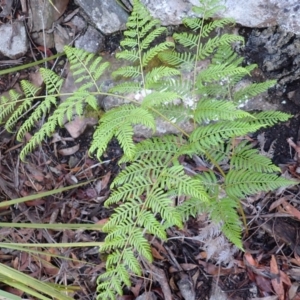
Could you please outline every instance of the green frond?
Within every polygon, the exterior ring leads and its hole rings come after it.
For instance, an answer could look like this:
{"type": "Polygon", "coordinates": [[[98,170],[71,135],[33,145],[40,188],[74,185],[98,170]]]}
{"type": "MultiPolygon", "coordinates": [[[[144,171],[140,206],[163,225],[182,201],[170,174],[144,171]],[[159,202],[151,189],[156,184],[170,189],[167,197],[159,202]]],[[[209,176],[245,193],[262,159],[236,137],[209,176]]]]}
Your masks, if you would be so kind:
{"type": "Polygon", "coordinates": [[[283,112],[277,111],[264,111],[257,113],[253,113],[252,116],[256,118],[251,120],[249,120],[251,124],[260,124],[265,127],[268,126],[272,126],[278,123],[279,122],[285,122],[289,120],[292,116],[292,115],[283,112]]]}
{"type": "Polygon", "coordinates": [[[236,105],[234,103],[224,100],[220,100],[206,99],[208,100],[199,101],[195,113],[194,117],[196,121],[200,124],[204,122],[220,120],[232,120],[245,117],[250,117],[250,119],[252,115],[242,110],[236,109],[236,105]]]}
{"type": "Polygon", "coordinates": [[[142,272],[140,264],[136,257],[135,257],[133,248],[126,248],[125,250],[124,248],[123,255],[124,263],[128,268],[131,272],[139,276],[143,275],[142,274],[142,272]]]}
{"type": "Polygon", "coordinates": [[[141,69],[138,65],[137,67],[133,66],[126,66],[122,67],[112,73],[112,76],[115,78],[119,76],[127,78],[136,78],[142,75],[141,70],[141,69]]]}
{"type": "Polygon", "coordinates": [[[173,42],[164,42],[157,45],[145,52],[142,58],[142,66],[144,67],[148,65],[149,63],[155,56],[164,51],[166,51],[175,46],[173,42]]]}
{"type": "Polygon", "coordinates": [[[166,30],[166,28],[164,27],[157,27],[148,34],[142,41],[140,45],[140,47],[142,50],[146,50],[149,49],[150,43],[151,43],[158,37],[163,34],[166,30]]]}
{"type": "Polygon", "coordinates": [[[137,46],[138,46],[138,41],[136,39],[130,38],[125,38],[127,39],[123,41],[119,44],[123,47],[134,48],[137,46]]]}
{"type": "Polygon", "coordinates": [[[185,121],[190,120],[193,115],[194,111],[189,107],[185,107],[182,105],[177,105],[170,103],[172,104],[163,105],[156,107],[154,112],[153,112],[155,116],[159,117],[163,115],[167,118],[173,123],[179,124],[180,123],[185,121]]]}
{"type": "MultiPolygon", "coordinates": [[[[232,25],[231,26],[235,23],[235,20],[232,18],[223,18],[225,19],[220,19],[214,20],[204,25],[201,34],[202,32],[202,37],[208,37],[210,33],[214,30],[218,28],[222,28],[228,25],[232,25]]],[[[194,30],[199,30],[200,28],[198,24],[193,22],[189,22],[189,27],[194,30]],[[196,26],[194,28],[190,27],[192,26],[196,26]]],[[[186,24],[185,22],[184,24],[186,24]]]]}
{"type": "Polygon", "coordinates": [[[185,47],[192,49],[197,47],[198,43],[199,36],[195,34],[191,33],[184,32],[182,33],[174,33],[173,37],[176,42],[179,43],[185,47]]]}
{"type": "Polygon", "coordinates": [[[62,86],[63,82],[63,78],[62,78],[52,71],[48,69],[42,68],[40,68],[40,71],[45,84],[46,84],[46,87],[48,95],[55,94],[59,94],[61,86],[62,86]]]}
{"type": "MultiPolygon", "coordinates": [[[[149,169],[154,168],[154,166],[162,167],[165,166],[165,162],[171,161],[174,157],[174,160],[177,156],[178,151],[181,146],[187,142],[181,137],[179,137],[172,135],[167,135],[162,137],[158,138],[147,139],[141,142],[136,145],[136,151],[135,156],[132,160],[137,162],[137,164],[133,163],[119,174],[113,183],[113,184],[119,184],[123,183],[123,178],[121,183],[120,180],[123,176],[127,176],[127,172],[131,173],[131,167],[134,171],[136,169],[139,173],[141,171],[138,165],[150,162],[149,169]]],[[[119,163],[126,163],[131,161],[124,155],[119,163]]],[[[145,165],[143,168],[147,168],[145,165]]],[[[127,181],[131,181],[132,178],[127,181]]]]}
{"type": "Polygon", "coordinates": [[[186,27],[188,27],[193,30],[196,31],[202,28],[203,26],[203,37],[207,30],[204,32],[205,25],[204,27],[203,24],[203,19],[199,18],[184,18],[182,22],[186,27]]]}
{"type": "MultiPolygon", "coordinates": [[[[10,132],[12,132],[13,128],[20,117],[26,112],[31,109],[34,98],[32,97],[28,97],[30,98],[25,98],[22,102],[14,111],[7,121],[5,125],[5,129],[10,132]]],[[[27,89],[29,86],[31,85],[27,85],[27,89]]],[[[34,89],[31,89],[31,91],[34,91],[34,89]]],[[[26,91],[29,92],[29,90],[26,91]]]]}
{"type": "MultiPolygon", "coordinates": [[[[125,183],[131,183],[133,186],[138,184],[143,185],[148,182],[150,183],[158,177],[160,173],[165,167],[165,162],[167,161],[165,153],[157,153],[156,157],[153,157],[153,152],[148,156],[143,159],[136,160],[116,177],[112,184],[113,187],[121,185],[125,183]],[[150,155],[152,156],[149,160],[150,155]],[[135,181],[138,180],[138,182],[135,181]]],[[[134,194],[133,194],[133,196],[139,196],[134,194]]]]}
{"type": "Polygon", "coordinates": [[[223,198],[215,202],[212,206],[212,210],[210,214],[211,220],[219,224],[220,220],[223,224],[221,229],[225,236],[234,244],[239,248],[244,249],[241,242],[241,238],[242,224],[237,213],[238,204],[235,200],[228,198],[223,198]]]}
{"type": "Polygon", "coordinates": [[[64,50],[70,62],[70,69],[72,72],[74,77],[76,78],[75,83],[89,82],[91,86],[94,86],[99,91],[101,90],[96,82],[107,68],[108,68],[109,64],[108,62],[102,63],[102,57],[96,57],[95,54],[87,52],[82,49],[73,48],[69,46],[64,46],[64,50]]]}
{"type": "Polygon", "coordinates": [[[40,89],[40,87],[37,87],[28,81],[26,80],[22,80],[21,83],[22,90],[24,91],[26,98],[34,98],[36,96],[40,89]]]}
{"type": "MultiPolygon", "coordinates": [[[[160,81],[157,85],[157,89],[163,91],[169,91],[176,92],[180,97],[181,98],[191,98],[193,97],[191,92],[193,88],[192,89],[192,84],[191,80],[183,80],[180,78],[164,78],[164,79],[160,81]]],[[[154,84],[150,86],[156,87],[156,85],[154,84]]]]}
{"type": "Polygon", "coordinates": [[[280,172],[280,168],[274,165],[271,160],[267,157],[260,155],[257,149],[252,149],[252,145],[243,140],[239,145],[235,148],[231,157],[231,165],[236,169],[246,169],[254,171],[263,173],[264,172],[269,173],[280,172]]]}
{"type": "Polygon", "coordinates": [[[18,141],[21,141],[26,133],[30,131],[34,126],[42,117],[43,115],[48,113],[50,111],[51,107],[56,105],[56,98],[52,96],[48,95],[50,96],[47,96],[28,118],[25,121],[21,126],[18,131],[17,138],[18,141]]]}
{"type": "Polygon", "coordinates": [[[233,96],[233,100],[236,102],[240,103],[246,101],[251,98],[256,96],[266,91],[270,88],[274,86],[276,84],[276,80],[270,80],[260,83],[253,83],[235,92],[233,96]]]}
{"type": "MultiPolygon", "coordinates": [[[[243,58],[238,56],[239,55],[235,52],[234,52],[231,44],[220,44],[217,49],[212,58],[212,64],[214,65],[227,64],[227,65],[230,64],[237,67],[241,65],[243,61],[243,58]]],[[[249,73],[248,69],[247,70],[249,73]]]]}
{"type": "Polygon", "coordinates": [[[223,46],[226,45],[230,46],[234,43],[239,43],[244,44],[244,38],[241,36],[233,34],[224,34],[220,37],[219,44],[223,46]]]}
{"type": "Polygon", "coordinates": [[[105,203],[105,207],[107,207],[112,204],[117,203],[122,200],[131,199],[135,197],[141,196],[145,191],[146,190],[150,188],[153,183],[147,178],[140,178],[135,180],[135,184],[136,182],[140,183],[140,186],[134,185],[130,183],[125,184],[119,187],[118,186],[118,190],[113,192],[111,196],[107,199],[105,203]]]}
{"type": "Polygon", "coordinates": [[[220,165],[228,162],[230,156],[230,152],[231,144],[229,143],[223,143],[225,144],[220,144],[212,146],[208,148],[203,147],[204,152],[205,150],[204,154],[208,162],[209,161],[212,165],[218,164],[220,165]]]}
{"type": "Polygon", "coordinates": [[[219,190],[219,184],[217,178],[215,174],[212,170],[207,170],[209,171],[202,172],[201,174],[197,174],[194,178],[199,180],[202,182],[202,186],[203,186],[208,196],[207,197],[211,199],[218,197],[220,191],[219,190]]]}
{"type": "Polygon", "coordinates": [[[205,43],[200,43],[199,52],[198,50],[198,55],[199,59],[203,60],[204,59],[208,57],[217,49],[220,44],[220,37],[216,36],[216,37],[210,39],[205,43]]]}
{"type": "Polygon", "coordinates": [[[166,240],[167,237],[164,229],[160,223],[161,222],[158,222],[154,216],[153,212],[147,211],[141,213],[137,221],[137,224],[141,227],[146,229],[147,231],[147,233],[149,233],[163,240],[166,240]]]}
{"type": "Polygon", "coordinates": [[[124,249],[128,244],[127,240],[128,236],[127,235],[128,232],[123,229],[125,228],[120,228],[120,226],[116,226],[116,230],[113,231],[107,235],[105,239],[105,243],[101,246],[100,251],[103,252],[111,252],[116,250],[117,249],[124,249]],[[124,231],[124,235],[120,235],[120,230],[123,234],[124,231]],[[126,236],[125,234],[126,232],[126,236]]]}
{"type": "Polygon", "coordinates": [[[15,109],[22,95],[21,94],[16,92],[15,90],[11,89],[9,92],[9,98],[2,96],[0,99],[0,108],[1,106],[0,115],[0,122],[1,124],[6,117],[11,115],[11,114],[15,109]]]}
{"type": "Polygon", "coordinates": [[[188,198],[190,199],[185,200],[182,204],[176,207],[176,211],[178,212],[183,222],[187,221],[191,216],[194,217],[198,217],[196,216],[202,213],[207,213],[208,211],[209,206],[208,203],[203,202],[197,198],[188,198]]]}
{"type": "MultiPolygon", "coordinates": [[[[212,3],[205,3],[203,6],[203,7],[194,6],[192,10],[198,14],[199,14],[203,15],[203,19],[207,19],[212,17],[219,11],[224,9],[225,7],[221,5],[217,5],[213,6],[212,3]]],[[[201,1],[199,2],[204,2],[202,1],[201,1]]]]}
{"type": "Polygon", "coordinates": [[[182,68],[190,70],[194,67],[194,63],[196,59],[196,55],[192,53],[188,52],[178,53],[179,52],[169,50],[169,51],[162,52],[158,54],[158,58],[163,62],[166,64],[176,67],[180,66],[182,68]]]}
{"type": "Polygon", "coordinates": [[[141,229],[139,228],[131,228],[131,231],[129,236],[127,240],[127,243],[136,249],[140,255],[144,257],[148,262],[152,262],[153,260],[153,258],[151,252],[151,248],[149,243],[145,237],[141,229]]]}
{"type": "Polygon", "coordinates": [[[130,105],[124,105],[120,107],[114,108],[107,112],[100,120],[100,124],[95,131],[92,144],[90,148],[90,152],[96,152],[97,157],[100,158],[104,152],[106,148],[108,143],[114,135],[117,138],[121,145],[126,156],[132,158],[135,152],[135,146],[132,139],[133,133],[132,125],[141,124],[155,131],[155,122],[153,117],[148,111],[141,107],[137,107],[133,105],[129,104],[130,105]]]}
{"type": "Polygon", "coordinates": [[[144,107],[154,107],[159,106],[163,104],[167,104],[179,98],[179,96],[177,93],[173,92],[163,92],[159,91],[155,92],[155,91],[145,96],[143,100],[142,105],[144,107]]]}
{"type": "Polygon", "coordinates": [[[208,197],[200,180],[199,179],[195,179],[185,174],[182,164],[177,166],[173,166],[160,175],[164,179],[160,182],[162,186],[167,186],[171,190],[176,189],[177,195],[184,195],[198,198],[204,202],[209,202],[208,197]]]}
{"type": "Polygon", "coordinates": [[[190,136],[190,142],[193,144],[197,144],[201,147],[202,146],[208,148],[215,145],[222,143],[226,140],[230,138],[235,137],[242,136],[250,132],[255,132],[263,126],[259,124],[252,124],[238,120],[236,121],[220,121],[216,123],[205,126],[198,127],[196,130],[194,130],[190,136]]]}
{"type": "Polygon", "coordinates": [[[157,189],[151,191],[148,195],[146,201],[147,206],[149,209],[150,207],[153,212],[155,212],[159,213],[162,218],[166,223],[170,224],[175,225],[181,228],[182,227],[181,218],[181,217],[177,211],[172,206],[172,199],[166,195],[166,193],[163,189],[155,188],[157,189]]]}
{"type": "Polygon", "coordinates": [[[206,69],[200,72],[197,78],[197,84],[201,84],[201,82],[209,82],[217,80],[220,80],[229,77],[237,75],[239,75],[243,77],[248,74],[248,71],[244,68],[242,67],[238,67],[230,65],[226,65],[222,64],[224,65],[211,65],[206,69]]]}
{"type": "Polygon", "coordinates": [[[224,186],[226,192],[229,197],[238,198],[243,198],[248,195],[252,195],[259,192],[263,191],[267,191],[274,190],[280,187],[287,187],[295,184],[295,182],[284,178],[274,174],[269,174],[257,172],[250,170],[230,170],[226,176],[224,186]]]}
{"type": "Polygon", "coordinates": [[[140,58],[139,56],[139,52],[136,50],[123,50],[123,51],[116,54],[116,58],[120,59],[124,59],[132,62],[136,62],[140,58]]]}
{"type": "Polygon", "coordinates": [[[159,26],[160,26],[160,21],[157,19],[152,19],[150,18],[147,24],[144,24],[146,25],[142,27],[140,33],[139,31],[139,36],[140,38],[144,38],[152,29],[153,28],[159,26]]]}
{"type": "Polygon", "coordinates": [[[164,77],[169,77],[179,75],[181,74],[179,70],[169,67],[165,66],[161,66],[159,67],[153,68],[151,71],[146,74],[145,79],[146,84],[146,88],[152,84],[157,82],[163,78],[164,77]]]}

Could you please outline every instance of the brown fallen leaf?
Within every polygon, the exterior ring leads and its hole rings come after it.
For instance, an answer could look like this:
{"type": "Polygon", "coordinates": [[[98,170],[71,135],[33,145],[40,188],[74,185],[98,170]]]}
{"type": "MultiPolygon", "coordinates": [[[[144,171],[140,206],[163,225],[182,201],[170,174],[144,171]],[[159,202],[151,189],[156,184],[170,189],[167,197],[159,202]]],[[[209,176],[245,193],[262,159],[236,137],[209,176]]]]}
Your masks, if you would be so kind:
{"type": "Polygon", "coordinates": [[[283,300],[285,299],[285,295],[283,283],[280,274],[278,267],[277,262],[274,255],[272,255],[271,258],[270,265],[270,269],[271,273],[275,275],[276,277],[272,279],[271,280],[272,285],[275,292],[279,299],[279,300],[283,300]]]}
{"type": "Polygon", "coordinates": [[[62,149],[58,150],[58,153],[64,156],[69,156],[75,153],[79,150],[80,146],[78,143],[77,145],[76,145],[72,147],[62,149]]]}
{"type": "Polygon", "coordinates": [[[283,201],[282,204],[283,207],[286,212],[290,214],[296,218],[300,220],[300,211],[286,201],[283,201]]]}

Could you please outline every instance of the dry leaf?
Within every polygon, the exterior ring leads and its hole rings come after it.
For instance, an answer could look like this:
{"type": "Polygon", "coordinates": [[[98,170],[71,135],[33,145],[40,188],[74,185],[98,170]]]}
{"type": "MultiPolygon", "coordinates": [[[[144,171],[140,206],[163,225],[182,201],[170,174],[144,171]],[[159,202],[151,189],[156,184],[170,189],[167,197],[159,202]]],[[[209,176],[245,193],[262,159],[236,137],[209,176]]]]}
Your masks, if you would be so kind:
{"type": "Polygon", "coordinates": [[[282,205],[286,212],[298,219],[300,220],[300,211],[298,210],[293,206],[286,201],[283,201],[282,205]]]}
{"type": "Polygon", "coordinates": [[[88,125],[92,126],[97,124],[98,122],[99,121],[95,118],[89,117],[90,118],[77,116],[73,120],[65,124],[65,127],[71,136],[71,137],[76,138],[80,136],[84,131],[88,125]]]}
{"type": "Polygon", "coordinates": [[[77,145],[76,145],[72,147],[62,149],[58,150],[58,153],[64,156],[68,156],[73,154],[77,152],[78,151],[80,147],[78,143],[77,145]]]}
{"type": "Polygon", "coordinates": [[[270,269],[272,274],[277,276],[275,278],[271,279],[271,282],[275,292],[280,300],[284,300],[284,289],[282,281],[278,267],[276,260],[274,255],[271,256],[270,269]]]}

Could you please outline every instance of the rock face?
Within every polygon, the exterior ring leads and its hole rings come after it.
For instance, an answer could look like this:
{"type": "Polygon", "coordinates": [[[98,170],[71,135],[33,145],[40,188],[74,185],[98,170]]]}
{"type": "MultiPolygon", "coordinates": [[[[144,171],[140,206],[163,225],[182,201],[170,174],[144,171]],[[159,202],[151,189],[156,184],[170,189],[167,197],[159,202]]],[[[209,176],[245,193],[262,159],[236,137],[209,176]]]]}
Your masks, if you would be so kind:
{"type": "Polygon", "coordinates": [[[88,15],[95,27],[105,34],[111,34],[115,32],[120,30],[125,29],[125,24],[127,20],[128,15],[115,0],[76,0],[76,2],[85,12],[88,15]]]}
{"type": "Polygon", "coordinates": [[[272,78],[276,78],[281,85],[283,85],[300,79],[300,72],[299,68],[300,60],[300,37],[290,32],[288,32],[281,27],[271,27],[261,30],[256,29],[252,31],[247,40],[245,51],[247,56],[251,58],[252,61],[259,64],[260,68],[272,78]]]}
{"type": "MultiPolygon", "coordinates": [[[[254,28],[255,27],[260,28],[279,25],[286,30],[300,35],[300,18],[298,17],[300,10],[300,4],[299,0],[238,0],[224,0],[220,2],[227,8],[218,15],[220,17],[232,17],[242,26],[254,28]]],[[[165,0],[140,0],[144,3],[151,13],[153,17],[160,19],[163,25],[170,25],[181,24],[183,17],[188,17],[193,15],[191,9],[193,5],[198,5],[198,0],[175,0],[171,1],[165,0]]]]}
{"type": "Polygon", "coordinates": [[[0,49],[0,54],[13,59],[18,58],[24,55],[27,51],[28,43],[26,31],[23,22],[15,22],[13,23],[2,24],[0,27],[0,34],[1,38],[0,49]]]}

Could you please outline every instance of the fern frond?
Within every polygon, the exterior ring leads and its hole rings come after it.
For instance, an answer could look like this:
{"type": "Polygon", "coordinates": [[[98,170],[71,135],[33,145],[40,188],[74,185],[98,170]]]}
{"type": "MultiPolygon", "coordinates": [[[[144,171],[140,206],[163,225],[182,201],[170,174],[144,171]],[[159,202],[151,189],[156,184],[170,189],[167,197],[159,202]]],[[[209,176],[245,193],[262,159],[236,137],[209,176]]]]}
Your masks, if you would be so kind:
{"type": "Polygon", "coordinates": [[[244,88],[239,90],[235,92],[233,96],[233,100],[236,102],[243,102],[264,92],[276,84],[276,80],[270,80],[260,83],[253,83],[244,88]]]}
{"type": "Polygon", "coordinates": [[[197,47],[198,43],[199,36],[193,33],[190,33],[185,32],[181,33],[174,33],[173,37],[176,42],[179,43],[185,47],[192,49],[197,47]]]}
{"type": "Polygon", "coordinates": [[[201,85],[201,82],[209,82],[226,78],[236,75],[244,76],[248,74],[248,72],[245,68],[241,67],[238,67],[230,65],[226,65],[222,64],[224,65],[212,65],[206,69],[200,72],[197,78],[197,83],[201,85]]]}
{"type": "Polygon", "coordinates": [[[207,148],[224,142],[224,140],[228,139],[233,137],[242,136],[250,132],[254,132],[263,126],[259,124],[249,124],[248,122],[236,121],[219,121],[219,122],[205,126],[197,128],[190,136],[190,142],[199,145],[200,147],[203,146],[207,148]]]}
{"type": "Polygon", "coordinates": [[[100,123],[95,132],[92,144],[90,148],[90,152],[96,152],[97,157],[100,158],[104,152],[106,148],[108,143],[114,135],[118,139],[124,151],[125,155],[131,158],[134,156],[135,150],[135,146],[132,139],[133,135],[133,130],[132,125],[141,124],[155,131],[155,122],[153,117],[148,111],[141,107],[137,107],[133,105],[129,104],[130,105],[124,105],[118,108],[114,108],[109,111],[101,118],[100,123]]]}
{"type": "MultiPolygon", "coordinates": [[[[16,92],[15,90],[11,89],[9,92],[9,98],[2,96],[0,99],[0,108],[1,106],[0,115],[0,123],[2,123],[4,119],[8,116],[13,112],[17,105],[17,103],[21,100],[19,100],[22,95],[21,94],[16,92]]],[[[10,128],[12,126],[11,124],[10,128]]]]}
{"type": "Polygon", "coordinates": [[[88,84],[85,89],[91,88],[93,85],[100,93],[100,87],[97,81],[106,69],[108,68],[109,64],[108,62],[101,63],[102,61],[102,57],[96,57],[95,54],[87,52],[81,49],[73,48],[69,46],[64,46],[64,50],[70,62],[70,68],[72,72],[74,77],[76,78],[75,83],[87,82],[88,84]]]}
{"type": "Polygon", "coordinates": [[[172,206],[172,202],[171,198],[166,195],[166,193],[163,189],[157,188],[148,193],[146,204],[147,208],[149,208],[154,212],[158,212],[162,218],[168,225],[168,227],[172,226],[174,225],[179,227],[182,228],[182,225],[181,218],[178,212],[172,206]]]}
{"type": "Polygon", "coordinates": [[[227,238],[235,245],[242,250],[243,248],[241,241],[242,224],[237,213],[238,204],[235,200],[228,198],[224,198],[217,201],[216,200],[212,206],[210,215],[211,219],[217,223],[222,222],[222,231],[227,238]]]}
{"type": "Polygon", "coordinates": [[[162,27],[157,27],[159,28],[156,28],[147,35],[142,41],[140,45],[140,47],[142,50],[146,50],[149,49],[150,43],[152,42],[163,33],[166,31],[166,28],[162,27]]]}
{"type": "Polygon", "coordinates": [[[258,149],[253,149],[251,144],[247,143],[247,141],[243,141],[235,148],[231,157],[231,165],[236,169],[246,169],[254,171],[263,173],[264,172],[269,173],[280,172],[280,168],[274,165],[271,160],[267,157],[259,154],[258,149]]]}
{"type": "Polygon", "coordinates": [[[215,145],[211,147],[207,148],[204,147],[203,149],[205,152],[205,154],[204,154],[208,162],[209,161],[212,165],[218,164],[220,165],[228,162],[229,158],[230,148],[230,143],[225,143],[227,144],[221,144],[215,145]]]}
{"type": "Polygon", "coordinates": [[[224,6],[220,5],[218,0],[199,0],[200,4],[200,6],[193,6],[192,10],[196,13],[202,16],[203,19],[207,19],[213,17],[215,13],[219,11],[224,9],[224,6]]]}
{"type": "Polygon", "coordinates": [[[175,51],[169,51],[171,50],[159,53],[158,58],[164,63],[175,67],[180,66],[185,69],[190,69],[195,65],[193,65],[196,59],[196,55],[192,53],[187,52],[179,53],[175,51]]]}
{"type": "Polygon", "coordinates": [[[148,83],[148,87],[151,88],[155,89],[159,91],[164,91],[175,92],[181,97],[179,98],[183,98],[187,99],[192,97],[191,91],[192,89],[192,84],[190,80],[183,80],[180,78],[164,78],[158,82],[152,83],[150,86],[148,83]]]}
{"type": "Polygon", "coordinates": [[[287,187],[295,184],[295,182],[278,176],[278,175],[255,172],[251,170],[230,170],[226,176],[224,185],[226,192],[229,197],[238,198],[243,198],[248,195],[252,195],[259,192],[263,191],[267,191],[274,190],[280,187],[287,187]]]}
{"type": "Polygon", "coordinates": [[[60,90],[61,87],[63,83],[63,79],[51,70],[43,68],[40,68],[40,71],[45,84],[46,84],[46,87],[48,95],[57,94],[59,94],[60,90]]]}
{"type": "Polygon", "coordinates": [[[21,126],[19,129],[17,136],[17,140],[20,141],[23,139],[24,135],[32,129],[36,122],[40,120],[44,114],[48,113],[53,105],[55,106],[56,104],[56,98],[52,96],[47,96],[42,102],[34,111],[25,121],[21,126]]]}
{"type": "Polygon", "coordinates": [[[139,66],[135,67],[136,66],[125,66],[123,67],[122,67],[112,73],[112,76],[115,78],[119,76],[121,76],[127,78],[137,78],[141,76],[142,75],[141,70],[139,66]]]}
{"type": "Polygon", "coordinates": [[[120,59],[124,59],[132,62],[136,62],[140,58],[139,56],[139,52],[136,50],[123,50],[123,51],[116,54],[116,58],[120,59]]]}
{"type": "Polygon", "coordinates": [[[166,51],[175,46],[173,42],[164,42],[157,45],[145,52],[142,58],[142,66],[144,67],[148,65],[149,63],[155,56],[164,51],[166,51]]]}
{"type": "MultiPolygon", "coordinates": [[[[203,26],[202,33],[202,37],[208,37],[211,32],[217,28],[222,28],[228,25],[233,25],[235,22],[236,21],[232,18],[223,18],[225,19],[220,19],[214,20],[203,26]]],[[[192,29],[194,30],[198,30],[201,28],[197,26],[199,25],[192,23],[194,22],[189,22],[189,24],[184,23],[192,29]],[[193,25],[197,25],[196,27],[192,28],[193,25]]]]}
{"type": "Polygon", "coordinates": [[[181,74],[179,70],[170,67],[162,66],[161,67],[157,67],[152,69],[151,71],[146,74],[145,79],[146,84],[146,88],[152,84],[157,82],[163,78],[164,77],[169,77],[179,75],[181,74]]]}
{"type": "Polygon", "coordinates": [[[10,132],[12,131],[19,117],[32,107],[32,103],[36,98],[36,94],[39,92],[40,88],[35,86],[29,82],[25,80],[21,80],[21,85],[26,97],[19,106],[8,119],[5,125],[5,129],[10,132]]]}
{"type": "Polygon", "coordinates": [[[173,92],[163,92],[157,91],[159,92],[153,92],[145,96],[143,100],[142,105],[144,107],[154,107],[159,106],[163,104],[167,104],[179,98],[179,96],[177,93],[173,92]]]}
{"type": "Polygon", "coordinates": [[[199,214],[207,212],[209,207],[208,203],[204,202],[204,203],[197,198],[190,198],[186,200],[182,203],[182,204],[176,207],[176,210],[179,214],[183,222],[187,221],[191,216],[193,217],[197,217],[199,214]]]}
{"type": "Polygon", "coordinates": [[[204,202],[208,202],[208,197],[202,184],[199,178],[195,179],[185,174],[182,165],[169,167],[167,171],[161,174],[162,179],[161,186],[167,186],[170,191],[176,189],[177,195],[184,195],[194,197],[199,199],[204,202]]]}
{"type": "Polygon", "coordinates": [[[292,115],[278,111],[264,111],[257,113],[253,113],[252,116],[256,118],[248,121],[253,124],[260,124],[265,127],[268,126],[272,126],[279,122],[285,122],[292,117],[292,115]]]}
{"type": "Polygon", "coordinates": [[[199,101],[194,117],[196,121],[200,124],[203,122],[214,120],[232,120],[240,118],[247,117],[247,116],[251,118],[250,114],[244,111],[237,109],[235,105],[231,102],[222,100],[205,99],[207,100],[199,101]]]}
{"type": "MultiPolygon", "coordinates": [[[[149,160],[150,164],[149,168],[157,165],[158,167],[165,166],[164,162],[171,161],[173,156],[176,159],[179,148],[187,142],[181,137],[179,137],[172,135],[165,135],[165,136],[158,138],[147,139],[141,142],[136,145],[136,151],[135,156],[133,160],[140,164],[141,162],[146,164],[149,160]]],[[[133,164],[120,173],[113,183],[113,184],[122,184],[125,180],[123,182],[123,178],[127,173],[131,173],[131,168],[134,172],[135,168],[138,172],[139,168],[134,162],[133,164]],[[122,182],[119,181],[122,180],[122,182]]],[[[130,162],[126,156],[121,159],[122,163],[130,162]]],[[[128,181],[132,181],[129,178],[128,181]]]]}

